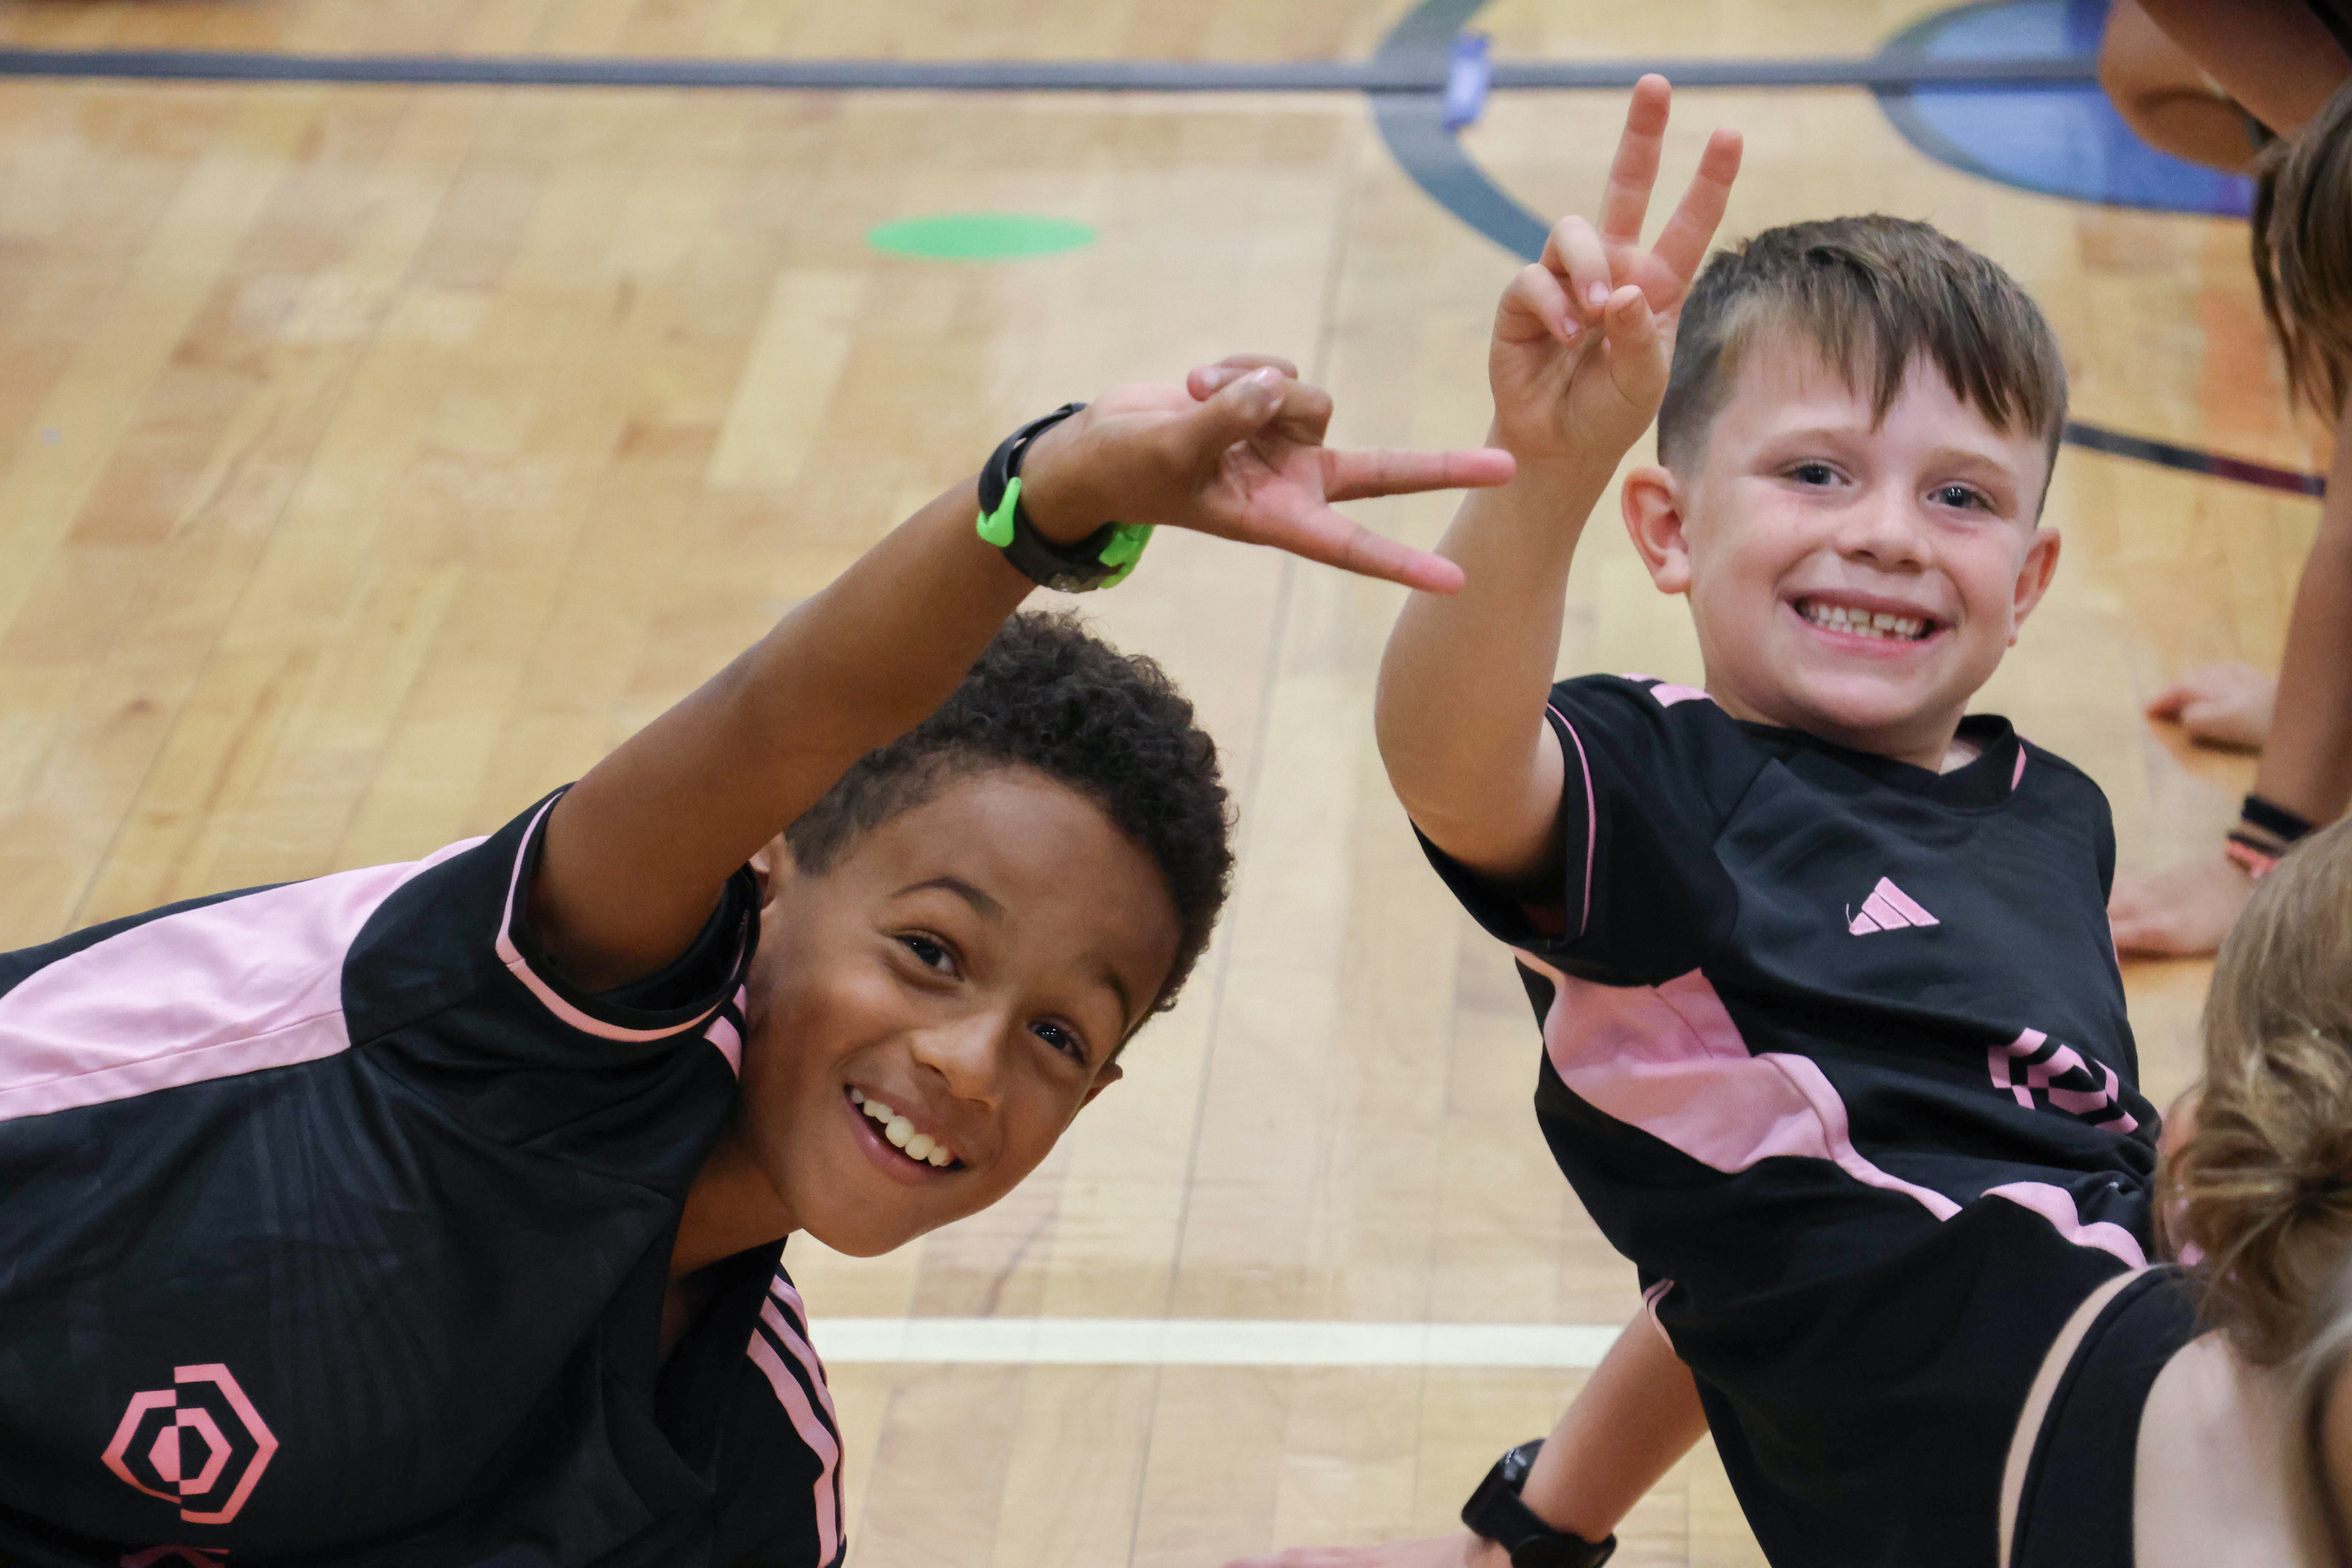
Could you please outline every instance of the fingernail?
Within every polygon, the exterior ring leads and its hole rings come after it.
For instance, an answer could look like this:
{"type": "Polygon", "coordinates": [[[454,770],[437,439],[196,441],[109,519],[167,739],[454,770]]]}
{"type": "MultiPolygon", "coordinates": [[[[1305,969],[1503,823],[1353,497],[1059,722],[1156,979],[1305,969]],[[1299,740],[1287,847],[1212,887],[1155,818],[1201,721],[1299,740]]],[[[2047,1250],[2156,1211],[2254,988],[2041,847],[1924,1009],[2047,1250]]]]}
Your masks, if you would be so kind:
{"type": "Polygon", "coordinates": [[[1588,289],[1587,299],[1589,305],[1596,310],[1605,307],[1612,292],[1606,284],[1596,282],[1588,289]]]}
{"type": "Polygon", "coordinates": [[[1570,318],[1563,321],[1559,329],[1559,333],[1562,341],[1572,341],[1581,331],[1581,324],[1573,319],[1570,318]]]}
{"type": "Polygon", "coordinates": [[[1222,388],[1233,380],[1236,373],[1229,367],[1210,367],[1203,372],[1203,380],[1210,390],[1214,391],[1222,388]]]}

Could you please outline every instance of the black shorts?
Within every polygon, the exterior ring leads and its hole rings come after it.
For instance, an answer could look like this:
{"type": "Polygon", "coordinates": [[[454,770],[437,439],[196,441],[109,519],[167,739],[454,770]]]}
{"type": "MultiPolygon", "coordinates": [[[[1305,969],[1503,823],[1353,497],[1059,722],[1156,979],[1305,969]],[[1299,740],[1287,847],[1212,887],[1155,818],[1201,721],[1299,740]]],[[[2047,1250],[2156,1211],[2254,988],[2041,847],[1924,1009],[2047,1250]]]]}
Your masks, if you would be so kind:
{"type": "Polygon", "coordinates": [[[2160,1267],[2134,1278],[2096,1316],[2059,1381],[2034,1442],[2019,1503],[2010,1568],[2133,1568],[2136,1454],[2143,1408],[2157,1376],[2172,1357],[2199,1335],[2194,1304],[2179,1269],[2160,1267]]]}

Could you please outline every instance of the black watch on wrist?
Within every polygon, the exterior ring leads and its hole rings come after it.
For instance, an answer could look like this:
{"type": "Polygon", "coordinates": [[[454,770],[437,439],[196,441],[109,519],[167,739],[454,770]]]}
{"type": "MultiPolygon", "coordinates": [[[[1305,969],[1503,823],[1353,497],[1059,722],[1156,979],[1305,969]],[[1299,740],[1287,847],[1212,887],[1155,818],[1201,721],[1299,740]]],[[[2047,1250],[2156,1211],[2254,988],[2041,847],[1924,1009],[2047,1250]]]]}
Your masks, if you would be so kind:
{"type": "Polygon", "coordinates": [[[1460,1515],[1464,1524],[1477,1535],[1496,1542],[1507,1552],[1514,1568],[1601,1568],[1617,1547],[1613,1533],[1596,1543],[1549,1525],[1521,1501],[1521,1489],[1543,1440],[1538,1437],[1504,1453],[1464,1505],[1460,1515]]]}
{"type": "Polygon", "coordinates": [[[1020,505],[1020,468],[1025,453],[1039,435],[1085,408],[1085,403],[1073,402],[1023,426],[995,449],[980,473],[980,537],[1002,550],[1009,563],[1036,584],[1064,593],[1082,593],[1115,585],[1129,574],[1152,531],[1150,526],[1109,522],[1072,544],[1056,543],[1038,531],[1020,505]]]}

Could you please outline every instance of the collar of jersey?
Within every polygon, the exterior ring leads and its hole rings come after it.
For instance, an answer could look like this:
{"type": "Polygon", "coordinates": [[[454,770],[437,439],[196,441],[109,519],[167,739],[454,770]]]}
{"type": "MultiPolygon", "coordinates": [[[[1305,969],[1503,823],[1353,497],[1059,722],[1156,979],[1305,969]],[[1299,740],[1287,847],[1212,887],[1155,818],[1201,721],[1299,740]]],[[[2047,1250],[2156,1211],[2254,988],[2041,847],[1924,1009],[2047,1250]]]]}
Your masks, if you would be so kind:
{"type": "Polygon", "coordinates": [[[1811,754],[1835,763],[1862,785],[1884,785],[1941,805],[1966,809],[1981,809],[2001,805],[2011,795],[2021,742],[2007,719],[1990,713],[1964,716],[1957,731],[1958,737],[1974,742],[1980,749],[1977,759],[1946,773],[1879,754],[1844,748],[1803,731],[1736,720],[1741,729],[1780,752],[1785,760],[1798,754],[1811,754]]]}

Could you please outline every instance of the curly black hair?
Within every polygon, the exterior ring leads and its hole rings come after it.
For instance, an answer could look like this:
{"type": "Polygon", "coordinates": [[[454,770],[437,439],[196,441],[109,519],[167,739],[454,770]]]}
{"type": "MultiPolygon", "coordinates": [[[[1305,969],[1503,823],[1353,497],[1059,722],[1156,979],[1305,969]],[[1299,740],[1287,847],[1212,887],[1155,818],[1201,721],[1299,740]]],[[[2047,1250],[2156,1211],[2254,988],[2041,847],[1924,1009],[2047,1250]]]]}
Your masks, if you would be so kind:
{"type": "Polygon", "coordinates": [[[1178,950],[1152,1012],[1168,1010],[1208,942],[1230,887],[1232,813],[1213,739],[1194,723],[1194,710],[1154,659],[1121,653],[1096,637],[1075,615],[1031,612],[1011,617],[953,693],[918,727],[863,757],[785,833],[796,866],[820,875],[864,834],[928,800],[951,777],[1013,765],[1034,769],[1087,796],[1151,856],[1165,880],[1180,925],[1178,950]]]}

